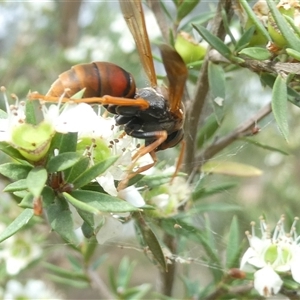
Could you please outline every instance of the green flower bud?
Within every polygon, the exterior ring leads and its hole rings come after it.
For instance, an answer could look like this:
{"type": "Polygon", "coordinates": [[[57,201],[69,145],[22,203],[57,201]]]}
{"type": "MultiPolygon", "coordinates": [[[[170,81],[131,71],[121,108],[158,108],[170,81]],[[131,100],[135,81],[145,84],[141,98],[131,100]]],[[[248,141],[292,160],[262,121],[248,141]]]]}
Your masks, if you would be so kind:
{"type": "Polygon", "coordinates": [[[45,156],[49,149],[51,141],[55,133],[52,126],[48,123],[42,122],[38,125],[34,125],[25,123],[15,127],[11,133],[11,144],[27,159],[31,161],[39,161],[45,156]]]}
{"type": "Polygon", "coordinates": [[[195,41],[189,34],[185,32],[181,32],[177,37],[175,44],[175,48],[176,50],[180,55],[186,64],[195,62],[200,60],[204,57],[206,52],[206,48],[202,45],[195,42],[195,41]]]}

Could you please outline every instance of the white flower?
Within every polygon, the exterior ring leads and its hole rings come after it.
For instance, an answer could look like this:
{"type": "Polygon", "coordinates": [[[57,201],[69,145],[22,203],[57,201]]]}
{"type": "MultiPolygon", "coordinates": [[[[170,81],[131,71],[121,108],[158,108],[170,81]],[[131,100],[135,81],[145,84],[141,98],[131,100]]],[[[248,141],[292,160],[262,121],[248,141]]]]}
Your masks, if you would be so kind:
{"type": "Polygon", "coordinates": [[[150,199],[150,203],[154,204],[163,216],[168,216],[173,215],[178,213],[177,209],[188,200],[191,194],[191,188],[187,181],[185,177],[179,176],[172,178],[175,172],[175,167],[167,167],[163,172],[155,168],[151,169],[153,175],[166,175],[166,183],[159,186],[150,191],[149,190],[150,199]]]}
{"type": "Polygon", "coordinates": [[[126,201],[136,207],[141,207],[145,205],[145,202],[143,198],[137,189],[133,186],[130,186],[126,188],[120,191],[119,190],[118,197],[126,201]]]}
{"type": "MultiPolygon", "coordinates": [[[[125,238],[133,235],[134,231],[133,222],[125,222],[127,223],[122,222],[122,219],[127,219],[125,218],[130,217],[130,213],[123,213],[118,215],[113,214],[107,215],[109,214],[104,214],[100,216],[94,216],[95,223],[98,223],[101,227],[96,236],[98,243],[102,244],[109,240],[118,239],[118,241],[123,238],[125,238]]],[[[118,197],[126,201],[136,207],[141,207],[145,205],[145,201],[137,189],[133,186],[130,186],[118,192],[118,197]]]]}
{"type": "Polygon", "coordinates": [[[11,140],[12,131],[18,126],[19,126],[25,123],[25,102],[23,101],[19,101],[19,100],[16,96],[12,97],[16,100],[14,105],[10,105],[7,98],[5,91],[6,91],[4,87],[1,87],[1,92],[2,90],[5,105],[6,109],[6,115],[3,111],[0,117],[0,141],[3,141],[10,142],[11,140]]]}
{"type": "Polygon", "coordinates": [[[50,288],[42,281],[40,280],[29,279],[24,286],[19,282],[15,280],[9,280],[6,285],[3,295],[3,300],[24,299],[32,300],[41,299],[63,299],[61,295],[50,288]]]}
{"type": "Polygon", "coordinates": [[[276,272],[285,273],[290,272],[294,280],[298,283],[300,283],[300,244],[299,246],[300,237],[296,235],[295,226],[298,219],[296,217],[289,233],[286,233],[283,226],[284,218],[282,215],[272,235],[264,219],[262,217],[260,221],[260,226],[262,234],[261,238],[255,236],[254,224],[252,221],[252,234],[246,232],[250,245],[241,260],[240,269],[246,272],[254,272],[254,288],[263,296],[268,297],[272,295],[277,294],[280,290],[283,282],[276,272]]]}
{"type": "Polygon", "coordinates": [[[30,242],[33,239],[26,234],[22,234],[22,236],[15,235],[1,243],[0,256],[0,261],[4,262],[6,266],[6,270],[8,274],[12,275],[16,275],[30,263],[35,260],[39,258],[42,254],[42,250],[37,244],[30,242]]]}
{"type": "Polygon", "coordinates": [[[260,295],[267,297],[277,294],[280,290],[283,282],[280,277],[273,269],[270,265],[267,265],[260,269],[254,273],[254,288],[258,291],[260,295]]]}

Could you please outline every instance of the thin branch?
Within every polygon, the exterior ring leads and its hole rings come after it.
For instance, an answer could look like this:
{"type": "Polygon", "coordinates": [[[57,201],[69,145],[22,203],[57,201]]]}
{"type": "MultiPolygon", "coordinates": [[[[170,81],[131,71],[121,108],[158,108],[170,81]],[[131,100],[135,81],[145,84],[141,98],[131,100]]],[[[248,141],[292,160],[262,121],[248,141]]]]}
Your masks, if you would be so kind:
{"type": "MultiPolygon", "coordinates": [[[[208,48],[206,57],[205,57],[197,83],[194,98],[193,100],[187,108],[185,127],[186,150],[184,162],[185,170],[189,175],[193,169],[194,164],[195,150],[195,144],[200,118],[209,89],[208,76],[208,65],[210,57],[209,56],[210,48],[208,48]]],[[[219,1],[219,2],[216,14],[212,24],[212,33],[218,37],[223,40],[226,34],[223,24],[222,13],[223,9],[227,15],[229,21],[233,13],[231,0],[227,0],[225,1],[219,1]]]]}
{"type": "Polygon", "coordinates": [[[169,25],[166,21],[166,17],[161,5],[159,1],[155,1],[147,0],[147,3],[149,7],[152,11],[156,19],[158,25],[162,34],[163,38],[165,42],[168,42],[169,38],[169,30],[170,26],[169,25]]]}
{"type": "MultiPolygon", "coordinates": [[[[300,63],[282,62],[278,61],[266,60],[262,61],[249,59],[244,59],[244,62],[237,64],[240,66],[249,69],[254,72],[258,73],[263,72],[271,73],[276,75],[281,73],[290,74],[294,74],[299,75],[300,73],[300,63]]],[[[230,61],[223,57],[220,53],[215,50],[211,50],[209,53],[209,57],[210,61],[217,63],[223,62],[224,63],[231,63],[230,61]]],[[[236,62],[231,62],[234,63],[236,62]]]]}
{"type": "Polygon", "coordinates": [[[194,167],[193,171],[191,175],[193,177],[197,171],[201,166],[205,162],[216,154],[235,141],[240,138],[244,136],[249,134],[249,132],[252,128],[256,126],[257,122],[259,121],[271,113],[272,110],[271,103],[269,103],[262,108],[252,117],[247,120],[241,124],[234,130],[228,135],[216,140],[209,146],[196,158],[196,162],[194,162],[194,167]]]}
{"type": "Polygon", "coordinates": [[[108,288],[101,278],[98,273],[90,269],[87,272],[88,275],[90,279],[92,288],[97,291],[98,291],[99,295],[105,299],[114,299],[114,295],[111,294],[108,288]]]}

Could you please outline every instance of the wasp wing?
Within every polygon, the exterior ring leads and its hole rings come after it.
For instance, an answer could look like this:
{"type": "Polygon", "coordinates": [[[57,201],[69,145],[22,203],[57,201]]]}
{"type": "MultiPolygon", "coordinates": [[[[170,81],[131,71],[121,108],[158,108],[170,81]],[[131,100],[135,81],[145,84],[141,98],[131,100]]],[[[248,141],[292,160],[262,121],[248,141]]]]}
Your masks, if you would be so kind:
{"type": "Polygon", "coordinates": [[[162,59],[166,70],[167,76],[169,82],[169,86],[168,90],[170,107],[171,112],[178,113],[181,107],[181,99],[184,91],[185,85],[188,75],[188,71],[186,66],[180,55],[170,46],[166,44],[162,44],[159,48],[160,48],[162,59]]]}
{"type": "Polygon", "coordinates": [[[132,34],[135,41],[140,58],[144,69],[146,73],[152,87],[157,87],[157,81],[153,61],[150,44],[146,28],[144,15],[142,5],[140,0],[119,0],[121,9],[125,20],[132,34]]]}

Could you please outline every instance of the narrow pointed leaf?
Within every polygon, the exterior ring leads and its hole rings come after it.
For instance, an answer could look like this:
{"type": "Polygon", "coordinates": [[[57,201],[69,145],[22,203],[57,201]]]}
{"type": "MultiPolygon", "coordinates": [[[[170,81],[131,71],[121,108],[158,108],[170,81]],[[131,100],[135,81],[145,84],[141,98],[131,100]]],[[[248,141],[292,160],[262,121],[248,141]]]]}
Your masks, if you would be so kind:
{"type": "Polygon", "coordinates": [[[243,140],[256,146],[261,148],[275,152],[281,153],[281,154],[285,155],[289,155],[289,153],[285,151],[269,145],[265,144],[263,144],[257,141],[250,138],[242,137],[244,138],[240,138],[240,140],[243,140]]]}
{"type": "Polygon", "coordinates": [[[239,255],[241,250],[239,238],[240,231],[239,230],[238,221],[236,216],[234,216],[231,223],[228,240],[228,244],[226,254],[226,265],[227,269],[234,268],[232,267],[237,267],[239,258],[239,255]]]}
{"type": "Polygon", "coordinates": [[[66,182],[73,183],[83,172],[87,170],[89,165],[90,161],[88,157],[81,157],[81,159],[75,163],[68,173],[69,174],[65,174],[65,178],[66,182]]]}
{"type": "Polygon", "coordinates": [[[78,200],[70,195],[71,194],[65,193],[63,194],[67,201],[71,203],[72,205],[78,209],[92,214],[97,214],[101,212],[96,208],[82,201],[78,200]]]}
{"type": "Polygon", "coordinates": [[[70,243],[73,245],[78,245],[79,242],[74,232],[74,225],[72,215],[70,211],[68,209],[57,203],[53,203],[55,204],[50,205],[46,208],[48,219],[52,229],[60,235],[65,241],[70,243]]]}
{"type": "Polygon", "coordinates": [[[288,135],[289,131],[287,117],[287,88],[285,80],[280,76],[282,75],[278,75],[276,79],[273,87],[272,96],[272,110],[276,121],[280,131],[286,140],[288,140],[288,135]]]}
{"type": "Polygon", "coordinates": [[[260,47],[248,47],[250,48],[245,48],[240,51],[239,54],[240,55],[244,55],[249,57],[253,59],[260,60],[266,60],[270,59],[272,55],[267,49],[260,47]]]}
{"type": "Polygon", "coordinates": [[[32,209],[26,209],[22,211],[22,212],[12,223],[8,225],[5,229],[0,235],[0,243],[13,235],[25,226],[30,220],[34,215],[34,213],[32,209]]]}
{"type": "Polygon", "coordinates": [[[23,179],[16,181],[6,186],[3,190],[3,192],[10,192],[21,191],[27,189],[27,181],[26,179],[23,179]]]}
{"type": "Polygon", "coordinates": [[[216,118],[218,123],[222,123],[221,122],[224,116],[224,102],[226,93],[225,86],[226,88],[225,79],[225,75],[224,71],[222,67],[216,64],[209,62],[208,69],[208,77],[210,89],[211,94],[213,99],[212,104],[216,118]]]}
{"type": "Polygon", "coordinates": [[[14,159],[18,160],[19,161],[24,161],[25,159],[20,153],[19,151],[11,146],[5,142],[0,142],[0,150],[6,154],[14,159]]]}
{"type": "Polygon", "coordinates": [[[269,7],[271,13],[282,35],[286,40],[288,44],[292,49],[296,50],[300,49],[300,40],[290,27],[285,18],[279,11],[276,6],[274,2],[275,1],[267,0],[266,1],[269,7]]]}
{"type": "Polygon", "coordinates": [[[36,114],[34,106],[34,101],[31,101],[27,100],[25,104],[25,111],[26,119],[26,123],[34,125],[37,125],[36,114]]]}
{"type": "Polygon", "coordinates": [[[242,50],[244,48],[249,44],[252,37],[255,31],[255,26],[252,26],[246,30],[238,41],[235,47],[235,51],[238,52],[242,50]]]}
{"type": "Polygon", "coordinates": [[[222,40],[211,33],[204,27],[200,25],[196,27],[195,25],[192,25],[199,33],[202,37],[204,39],[215,49],[222,55],[230,60],[232,57],[232,53],[230,49],[222,40]]]}
{"type": "Polygon", "coordinates": [[[225,161],[209,161],[202,166],[201,170],[205,173],[210,173],[228,175],[234,176],[245,177],[259,176],[263,173],[262,172],[261,170],[255,167],[248,165],[235,162],[225,161]]]}
{"type": "Polygon", "coordinates": [[[177,19],[178,23],[194,9],[198,4],[200,0],[195,0],[191,1],[189,0],[185,0],[180,3],[180,4],[177,11],[177,19]]]}
{"type": "Polygon", "coordinates": [[[75,131],[74,133],[70,133],[64,134],[60,133],[56,133],[53,139],[53,142],[51,146],[51,151],[49,152],[53,152],[53,149],[59,149],[59,153],[70,152],[74,152],[76,151],[78,135],[75,131]]]}
{"type": "Polygon", "coordinates": [[[62,171],[71,167],[76,163],[79,161],[82,156],[79,154],[75,152],[65,152],[60,154],[59,154],[56,156],[54,156],[49,160],[47,164],[47,168],[48,172],[52,173],[55,172],[62,171]]]}
{"type": "Polygon", "coordinates": [[[268,41],[271,41],[271,38],[267,30],[263,25],[261,21],[257,18],[256,14],[255,14],[250,6],[247,1],[241,0],[238,1],[245,10],[248,16],[251,20],[255,26],[258,32],[264,36],[268,41]]]}
{"type": "Polygon", "coordinates": [[[5,163],[1,165],[0,166],[0,174],[13,180],[16,180],[25,179],[32,168],[32,167],[28,165],[24,165],[15,163],[5,163]]]}
{"type": "Polygon", "coordinates": [[[142,234],[144,241],[149,248],[157,262],[158,262],[164,271],[167,271],[167,266],[164,254],[156,236],[152,230],[145,221],[143,217],[140,216],[142,215],[137,215],[137,224],[142,234]]]}
{"type": "Polygon", "coordinates": [[[286,51],[288,55],[294,58],[299,61],[300,61],[300,52],[290,48],[287,48],[286,51]]]}
{"type": "Polygon", "coordinates": [[[220,126],[220,124],[215,114],[216,113],[213,113],[206,119],[202,127],[198,130],[197,143],[198,148],[201,148],[214,134],[220,126]]]}
{"type": "Polygon", "coordinates": [[[28,189],[33,195],[34,197],[38,197],[40,196],[43,189],[47,180],[47,176],[48,176],[46,169],[39,167],[35,167],[37,168],[32,169],[29,173],[26,181],[28,189]]]}
{"type": "Polygon", "coordinates": [[[44,265],[47,269],[55,274],[55,275],[60,276],[64,278],[79,280],[88,281],[88,278],[86,274],[85,273],[72,270],[67,270],[64,268],[59,267],[55,265],[48,263],[44,263],[44,265]]]}
{"type": "MultiPolygon", "coordinates": [[[[107,194],[84,190],[77,190],[79,191],[74,191],[69,194],[65,193],[63,194],[68,201],[74,201],[73,205],[80,205],[68,196],[70,196],[81,202],[86,205],[90,206],[98,210],[98,212],[113,212],[117,213],[133,211],[138,211],[139,209],[133,206],[124,200],[111,196],[107,194]]],[[[84,206],[80,207],[84,209],[84,206]]],[[[89,212],[91,211],[86,211],[89,212]]]]}
{"type": "Polygon", "coordinates": [[[102,174],[111,166],[117,161],[118,157],[119,156],[114,156],[116,157],[111,157],[101,162],[96,164],[85,171],[78,177],[76,179],[73,183],[73,184],[75,188],[79,188],[89,183],[97,177],[102,174]]]}

